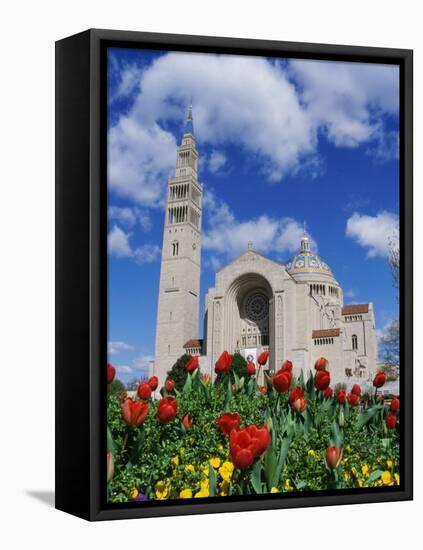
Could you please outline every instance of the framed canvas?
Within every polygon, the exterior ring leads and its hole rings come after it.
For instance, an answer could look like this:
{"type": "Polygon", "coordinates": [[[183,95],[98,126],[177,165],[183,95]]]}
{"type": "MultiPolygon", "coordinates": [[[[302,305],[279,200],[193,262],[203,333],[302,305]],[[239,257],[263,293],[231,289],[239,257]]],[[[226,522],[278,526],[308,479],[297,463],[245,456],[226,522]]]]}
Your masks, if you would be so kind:
{"type": "Polygon", "coordinates": [[[96,520],[406,500],[412,498],[412,51],[406,50],[97,30],[89,30],[56,43],[56,508],[87,519],[96,520]]]}

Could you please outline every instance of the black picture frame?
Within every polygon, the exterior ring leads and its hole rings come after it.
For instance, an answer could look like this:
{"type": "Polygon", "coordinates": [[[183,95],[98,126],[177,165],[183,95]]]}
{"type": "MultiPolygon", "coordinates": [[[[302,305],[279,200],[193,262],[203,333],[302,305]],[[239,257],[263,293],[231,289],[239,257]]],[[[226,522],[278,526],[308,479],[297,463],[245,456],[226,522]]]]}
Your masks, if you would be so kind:
{"type": "Polygon", "coordinates": [[[331,505],[410,500],[413,494],[413,412],[412,407],[413,369],[413,258],[412,182],[413,174],[413,54],[411,50],[316,44],[91,29],[56,42],[56,372],[56,508],[88,520],[101,520],[331,505]],[[397,487],[290,494],[235,498],[206,498],[194,503],[160,501],[107,506],[105,498],[106,463],[105,390],[104,366],[107,361],[107,305],[106,120],[105,50],[110,46],[287,57],[397,64],[400,68],[400,243],[401,255],[400,288],[401,366],[400,392],[402,397],[401,424],[401,485],[397,487]]]}

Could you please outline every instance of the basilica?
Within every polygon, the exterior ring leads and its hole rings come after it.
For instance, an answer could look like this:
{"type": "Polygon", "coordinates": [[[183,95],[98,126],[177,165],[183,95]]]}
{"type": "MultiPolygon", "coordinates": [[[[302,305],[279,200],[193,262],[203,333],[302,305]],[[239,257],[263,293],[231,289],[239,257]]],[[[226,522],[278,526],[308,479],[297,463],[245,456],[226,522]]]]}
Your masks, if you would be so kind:
{"type": "Polygon", "coordinates": [[[344,305],[342,289],[331,269],[313,250],[306,230],[298,246],[298,252],[283,265],[254,251],[254,243],[248,243],[245,252],[216,273],[214,287],[207,290],[205,301],[202,339],[198,338],[200,294],[202,202],[203,188],[197,177],[199,156],[194,135],[192,109],[190,107],[181,143],[177,151],[175,176],[169,177],[164,229],[156,333],[155,359],[151,371],[163,381],[167,373],[178,358],[185,353],[199,356],[201,371],[214,377],[214,364],[224,350],[256,358],[262,351],[269,350],[269,371],[276,371],[285,358],[293,361],[295,374],[311,369],[316,359],[324,355],[329,361],[332,384],[369,380],[376,370],[377,348],[373,303],[344,305]]]}

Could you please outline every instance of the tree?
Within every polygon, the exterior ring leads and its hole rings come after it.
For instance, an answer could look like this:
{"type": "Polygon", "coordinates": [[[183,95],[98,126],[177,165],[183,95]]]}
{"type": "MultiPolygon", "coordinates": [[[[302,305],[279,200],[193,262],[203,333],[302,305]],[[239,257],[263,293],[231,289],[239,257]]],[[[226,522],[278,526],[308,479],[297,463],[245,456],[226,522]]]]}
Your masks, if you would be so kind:
{"type": "Polygon", "coordinates": [[[394,319],[388,326],[384,335],[379,339],[380,352],[380,356],[383,363],[390,367],[393,367],[399,370],[400,358],[400,348],[399,343],[400,339],[399,320],[394,319]]]}
{"type": "Polygon", "coordinates": [[[185,368],[187,364],[192,357],[190,354],[185,354],[179,358],[172,367],[167,373],[167,377],[175,381],[175,388],[179,391],[183,389],[187,376],[187,372],[185,368]]]}
{"type": "MultiPolygon", "coordinates": [[[[393,284],[397,291],[399,291],[400,277],[400,255],[398,235],[398,228],[396,234],[389,238],[389,252],[388,261],[391,268],[393,279],[393,284]]],[[[397,297],[398,300],[398,294],[397,297]]]]}

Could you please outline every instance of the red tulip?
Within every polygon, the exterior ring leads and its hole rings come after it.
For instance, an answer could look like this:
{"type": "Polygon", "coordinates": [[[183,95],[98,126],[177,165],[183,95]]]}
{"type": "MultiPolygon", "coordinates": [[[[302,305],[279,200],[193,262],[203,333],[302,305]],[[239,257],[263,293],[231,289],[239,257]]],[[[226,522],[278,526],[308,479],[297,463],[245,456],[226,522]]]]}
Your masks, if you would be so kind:
{"type": "Polygon", "coordinates": [[[150,385],[146,382],[143,383],[141,383],[138,387],[137,393],[139,398],[143,400],[150,400],[152,391],[150,385]]]}
{"type": "Polygon", "coordinates": [[[307,406],[307,402],[305,399],[299,398],[293,402],[291,406],[295,410],[299,413],[302,413],[305,409],[307,406]]]}
{"type": "Polygon", "coordinates": [[[263,366],[267,363],[269,355],[269,352],[265,351],[261,353],[258,358],[257,361],[259,365],[263,366]]]}
{"type": "Polygon", "coordinates": [[[336,393],[337,402],[340,404],[344,404],[346,400],[346,391],[344,390],[338,390],[336,393]]]}
{"type": "Polygon", "coordinates": [[[157,409],[156,418],[162,423],[166,423],[172,421],[176,417],[177,411],[177,400],[173,397],[163,397],[160,401],[157,409]]]}
{"type": "Polygon", "coordinates": [[[330,387],[329,387],[325,389],[323,393],[324,397],[328,399],[332,398],[333,394],[333,389],[330,387]]]}
{"type": "Polygon", "coordinates": [[[273,386],[278,393],[282,393],[288,391],[291,381],[291,373],[289,372],[282,372],[278,374],[277,374],[272,378],[272,382],[273,386]]]}
{"type": "Polygon", "coordinates": [[[224,351],[220,356],[215,365],[215,370],[216,374],[220,375],[229,374],[231,365],[232,363],[232,356],[226,351],[224,351]]]}
{"type": "Polygon", "coordinates": [[[395,429],[396,425],[396,416],[394,415],[388,414],[390,415],[387,415],[385,420],[386,426],[389,429],[395,429]]]}
{"type": "Polygon", "coordinates": [[[126,399],[128,396],[127,392],[126,391],[122,391],[119,395],[119,399],[122,401],[126,399]]]}
{"type": "Polygon", "coordinates": [[[359,404],[360,400],[360,396],[351,392],[347,395],[347,399],[348,403],[351,407],[356,406],[359,404]]]}
{"type": "Polygon", "coordinates": [[[333,446],[326,448],[326,462],[328,466],[331,470],[335,470],[339,465],[341,461],[342,457],[342,449],[333,446]]]}
{"type": "Polygon", "coordinates": [[[393,397],[391,401],[390,407],[389,410],[394,413],[398,412],[400,408],[400,402],[399,398],[395,397],[393,397]]]}
{"type": "Polygon", "coordinates": [[[354,384],[351,390],[351,394],[353,394],[359,396],[361,395],[361,389],[359,385],[360,384],[354,384]]]}
{"type": "Polygon", "coordinates": [[[328,371],[324,370],[318,370],[315,376],[314,383],[315,386],[317,390],[323,391],[329,387],[330,383],[330,375],[328,371]]]}
{"type": "Polygon", "coordinates": [[[116,371],[116,370],[111,364],[107,364],[107,383],[110,384],[112,383],[115,377],[116,371]]]}
{"type": "Polygon", "coordinates": [[[259,392],[262,394],[267,394],[268,391],[266,386],[260,386],[259,388],[259,392]]]}
{"type": "Polygon", "coordinates": [[[247,374],[250,376],[254,375],[256,372],[256,368],[254,362],[253,363],[252,361],[247,363],[246,370],[247,374]]]}
{"type": "Polygon", "coordinates": [[[181,423],[182,425],[186,430],[191,428],[193,424],[193,418],[188,414],[182,418],[181,423]]]}
{"type": "Polygon", "coordinates": [[[185,370],[190,373],[193,373],[195,370],[199,368],[199,360],[198,356],[193,356],[188,362],[185,367],[185,370]]]}
{"type": "Polygon", "coordinates": [[[317,359],[315,363],[314,367],[316,371],[321,371],[326,370],[328,364],[328,360],[326,358],[322,357],[318,359],[317,359]]]}
{"type": "Polygon", "coordinates": [[[167,379],[165,382],[165,389],[168,393],[172,393],[174,389],[176,384],[174,380],[172,379],[167,379]]]}
{"type": "Polygon", "coordinates": [[[266,427],[258,428],[255,424],[241,430],[233,430],[230,434],[230,449],[232,461],[235,467],[243,470],[247,469],[253,464],[254,460],[265,452],[270,445],[271,439],[269,430],[266,427]]]}
{"type": "Polygon", "coordinates": [[[159,381],[157,376],[153,376],[149,378],[147,383],[150,387],[152,391],[155,391],[157,389],[159,381]]]}
{"type": "Polygon", "coordinates": [[[129,398],[123,402],[122,407],[122,416],[124,421],[129,425],[135,427],[139,427],[145,420],[148,414],[149,408],[149,404],[144,402],[134,401],[129,398]]]}
{"type": "Polygon", "coordinates": [[[291,372],[293,368],[293,364],[290,360],[286,360],[282,363],[281,367],[278,372],[291,372]]]}
{"type": "Polygon", "coordinates": [[[386,380],[386,376],[384,372],[382,371],[380,371],[376,373],[376,374],[373,381],[373,386],[377,388],[378,388],[382,387],[385,384],[386,380]]]}
{"type": "Polygon", "coordinates": [[[240,426],[240,415],[237,413],[226,413],[218,418],[217,423],[220,429],[224,435],[228,436],[232,430],[239,430],[240,426]]]}
{"type": "Polygon", "coordinates": [[[291,406],[292,406],[295,401],[299,399],[303,399],[304,397],[304,392],[301,388],[297,387],[291,392],[289,399],[289,402],[291,406]]]}

